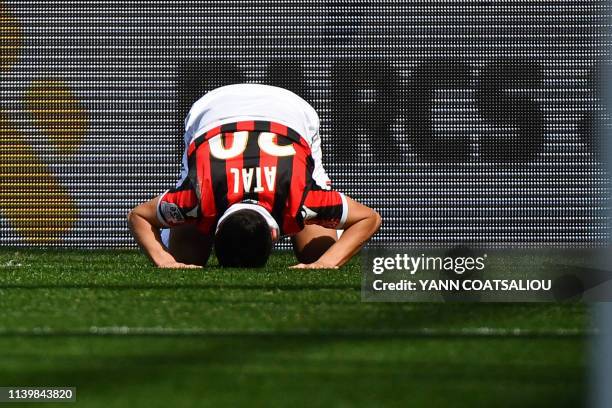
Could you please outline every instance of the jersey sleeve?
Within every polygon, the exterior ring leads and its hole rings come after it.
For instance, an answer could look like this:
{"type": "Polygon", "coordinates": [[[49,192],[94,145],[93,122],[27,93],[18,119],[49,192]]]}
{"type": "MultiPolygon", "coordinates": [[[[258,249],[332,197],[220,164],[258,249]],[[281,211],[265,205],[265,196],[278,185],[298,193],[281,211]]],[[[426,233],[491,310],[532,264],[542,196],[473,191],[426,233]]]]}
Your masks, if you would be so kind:
{"type": "Polygon", "coordinates": [[[180,187],[166,191],[160,198],[157,205],[157,216],[159,221],[166,227],[172,227],[187,223],[196,222],[199,218],[199,209],[197,197],[195,191],[188,186],[184,185],[180,187]]]}
{"type": "Polygon", "coordinates": [[[339,192],[332,190],[317,190],[308,191],[302,209],[305,224],[316,224],[327,228],[336,229],[342,229],[347,218],[348,212],[348,204],[345,195],[339,192]]]}

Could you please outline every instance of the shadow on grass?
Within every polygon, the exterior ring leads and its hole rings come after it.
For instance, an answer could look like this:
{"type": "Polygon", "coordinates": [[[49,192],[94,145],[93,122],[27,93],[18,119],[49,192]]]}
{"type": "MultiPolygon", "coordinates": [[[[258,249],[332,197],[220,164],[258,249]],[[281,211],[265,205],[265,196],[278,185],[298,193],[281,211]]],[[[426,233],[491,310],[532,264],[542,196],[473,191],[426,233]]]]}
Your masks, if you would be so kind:
{"type": "Polygon", "coordinates": [[[338,290],[349,289],[357,291],[361,290],[360,285],[342,284],[297,284],[293,285],[275,284],[254,284],[208,283],[196,284],[192,283],[186,284],[143,284],[89,283],[87,284],[0,284],[0,289],[100,289],[123,290],[148,290],[158,289],[162,290],[185,289],[228,289],[251,290],[279,290],[290,291],[313,290],[323,289],[330,290],[338,290]]]}
{"type": "MultiPolygon", "coordinates": [[[[487,344],[475,346],[469,340],[453,343],[425,340],[409,341],[396,339],[372,343],[370,337],[354,338],[310,336],[303,338],[276,335],[198,339],[77,339],[65,344],[62,339],[22,339],[34,343],[30,352],[12,354],[0,376],[3,384],[77,386],[78,401],[120,399],[129,400],[134,396],[155,401],[196,400],[246,402],[250,399],[261,402],[287,394],[300,401],[322,399],[328,406],[340,403],[365,406],[398,406],[399,402],[413,406],[434,406],[441,401],[455,402],[453,406],[524,406],[537,406],[538,402],[549,406],[566,407],[579,405],[584,389],[584,374],[579,363],[569,364],[555,361],[551,356],[543,363],[526,358],[517,339],[512,353],[508,355],[509,345],[494,339],[487,344]],[[40,348],[47,351],[42,363],[38,360],[40,348]],[[507,401],[498,401],[500,393],[506,395],[507,401]],[[176,390],[183,390],[184,395],[175,395],[176,390]]],[[[531,346],[533,352],[555,349],[558,353],[564,349],[553,342],[543,340],[531,346]]]]}

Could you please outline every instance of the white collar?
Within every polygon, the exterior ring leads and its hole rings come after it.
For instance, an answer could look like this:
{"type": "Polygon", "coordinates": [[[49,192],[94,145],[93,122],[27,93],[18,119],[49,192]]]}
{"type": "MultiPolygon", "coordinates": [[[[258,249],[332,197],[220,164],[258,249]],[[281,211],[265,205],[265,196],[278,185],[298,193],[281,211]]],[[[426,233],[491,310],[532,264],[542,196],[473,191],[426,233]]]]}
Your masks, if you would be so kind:
{"type": "Polygon", "coordinates": [[[270,228],[276,230],[276,239],[273,239],[273,243],[279,240],[280,234],[280,229],[276,221],[268,211],[262,206],[251,200],[245,200],[244,202],[236,203],[230,206],[219,219],[215,233],[215,235],[218,231],[219,227],[224,220],[226,218],[234,212],[247,209],[248,210],[252,210],[258,213],[263,216],[267,223],[270,228]]]}

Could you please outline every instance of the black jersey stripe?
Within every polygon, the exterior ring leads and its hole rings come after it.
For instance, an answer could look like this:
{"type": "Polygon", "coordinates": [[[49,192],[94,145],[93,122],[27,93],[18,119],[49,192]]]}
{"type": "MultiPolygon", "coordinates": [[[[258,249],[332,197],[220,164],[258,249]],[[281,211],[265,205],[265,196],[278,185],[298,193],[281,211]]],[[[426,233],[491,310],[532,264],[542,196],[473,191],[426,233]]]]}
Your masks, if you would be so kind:
{"type": "Polygon", "coordinates": [[[198,217],[202,216],[202,210],[201,206],[202,196],[201,187],[198,182],[197,171],[197,156],[198,155],[194,154],[188,157],[188,170],[187,177],[185,181],[189,183],[194,190],[195,191],[198,203],[198,217]]]}
{"type": "Polygon", "coordinates": [[[258,201],[259,195],[258,193],[254,191],[256,184],[256,168],[259,167],[260,159],[260,150],[258,142],[259,132],[249,132],[248,140],[246,148],[243,154],[243,169],[253,169],[253,175],[250,187],[247,192],[245,185],[245,189],[243,199],[248,199],[258,201]]]}
{"type": "MultiPolygon", "coordinates": [[[[293,169],[293,161],[294,155],[290,156],[278,157],[277,168],[277,175],[275,187],[274,205],[271,214],[281,228],[282,230],[283,220],[283,214],[288,196],[289,196],[293,169]]],[[[277,136],[277,145],[282,146],[292,144],[292,142],[289,138],[282,136],[277,136]]]]}
{"type": "Polygon", "coordinates": [[[226,169],[226,161],[222,159],[218,159],[211,154],[209,156],[210,164],[210,168],[214,198],[216,210],[217,219],[222,215],[229,206],[227,197],[228,189],[228,185],[226,169]]]}
{"type": "Polygon", "coordinates": [[[300,143],[300,135],[294,130],[290,128],[287,128],[287,134],[286,136],[291,140],[296,143],[300,143]]]}
{"type": "MultiPolygon", "coordinates": [[[[306,166],[304,167],[305,175],[305,187],[301,197],[299,208],[303,206],[309,191],[319,188],[317,184],[313,179],[312,175],[314,168],[314,161],[311,154],[306,157],[306,166]]],[[[298,223],[303,225],[304,220],[301,213],[297,213],[297,219],[298,223]]]]}
{"type": "Polygon", "coordinates": [[[233,122],[235,123],[229,123],[221,125],[221,133],[232,133],[236,131],[238,126],[238,122],[233,122]]]}
{"type": "Polygon", "coordinates": [[[269,132],[270,130],[270,128],[271,122],[267,121],[254,121],[254,129],[252,130],[259,132],[269,132]]]}

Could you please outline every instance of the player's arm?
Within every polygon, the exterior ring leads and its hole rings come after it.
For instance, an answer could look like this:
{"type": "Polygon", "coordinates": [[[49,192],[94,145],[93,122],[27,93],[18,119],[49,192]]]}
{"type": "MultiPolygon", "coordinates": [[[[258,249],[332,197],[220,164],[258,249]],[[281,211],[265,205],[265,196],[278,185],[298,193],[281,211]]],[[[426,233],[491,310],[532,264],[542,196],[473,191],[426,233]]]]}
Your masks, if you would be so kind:
{"type": "Polygon", "coordinates": [[[338,228],[344,228],[344,232],[336,242],[316,261],[310,264],[299,264],[294,266],[294,268],[337,268],[343,265],[350,260],[373,235],[377,232],[380,227],[382,220],[380,216],[376,211],[345,196],[347,208],[346,221],[338,228]]]}
{"type": "Polygon", "coordinates": [[[194,268],[200,266],[184,264],[176,261],[174,257],[167,251],[161,240],[160,232],[160,228],[163,227],[157,216],[157,205],[162,196],[159,196],[139,205],[129,212],[127,219],[130,230],[137,243],[156,266],[164,268],[194,268]]]}

